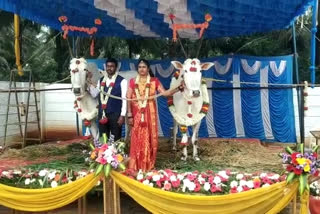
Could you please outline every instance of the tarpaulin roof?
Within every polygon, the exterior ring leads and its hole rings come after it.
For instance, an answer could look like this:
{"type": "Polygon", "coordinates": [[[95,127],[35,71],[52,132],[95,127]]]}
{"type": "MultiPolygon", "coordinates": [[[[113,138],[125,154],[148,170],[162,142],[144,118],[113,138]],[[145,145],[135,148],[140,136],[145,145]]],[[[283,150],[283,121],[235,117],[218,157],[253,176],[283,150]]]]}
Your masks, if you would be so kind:
{"type": "MultiPolygon", "coordinates": [[[[173,20],[177,23],[192,23],[196,24],[204,22],[204,15],[209,12],[213,18],[208,29],[204,35],[207,38],[213,38],[229,36],[247,35],[258,32],[266,32],[274,30],[286,28],[298,16],[304,13],[314,0],[0,0],[0,9],[11,12],[16,13],[20,16],[51,27],[60,31],[62,24],[57,18],[61,16],[66,16],[68,20],[65,24],[89,28],[96,26],[98,29],[96,36],[114,36],[124,38],[159,37],[172,37],[171,21],[168,16],[171,12],[177,17],[173,20]],[[94,20],[97,18],[101,19],[103,25],[95,25],[94,20]]],[[[180,32],[180,36],[186,38],[198,38],[198,30],[191,29],[180,32]]],[[[72,35],[89,36],[84,33],[77,33],[72,35]]]]}

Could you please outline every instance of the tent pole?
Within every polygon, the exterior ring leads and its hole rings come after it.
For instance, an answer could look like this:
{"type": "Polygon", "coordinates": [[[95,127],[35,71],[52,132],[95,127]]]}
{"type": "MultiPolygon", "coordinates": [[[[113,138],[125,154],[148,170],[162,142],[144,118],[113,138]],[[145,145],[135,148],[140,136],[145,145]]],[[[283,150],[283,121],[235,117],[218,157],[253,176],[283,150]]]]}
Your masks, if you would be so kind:
{"type": "Polygon", "coordinates": [[[311,61],[309,69],[310,69],[311,77],[311,84],[313,88],[315,83],[315,67],[316,43],[315,38],[316,40],[317,24],[317,18],[318,0],[314,0],[313,3],[313,10],[312,21],[311,38],[311,52],[310,57],[311,55],[311,61]]]}
{"type": "MultiPolygon", "coordinates": [[[[293,22],[292,25],[292,32],[293,42],[294,56],[294,60],[295,76],[295,80],[296,84],[299,84],[300,80],[299,79],[299,73],[298,60],[298,56],[296,44],[296,37],[295,22],[293,22]]],[[[300,87],[296,87],[297,96],[298,110],[299,118],[300,136],[300,141],[302,141],[302,129],[304,129],[303,124],[303,119],[301,113],[301,106],[300,99],[301,101],[300,91],[300,87]]],[[[303,106],[302,107],[303,109],[303,106]]]]}

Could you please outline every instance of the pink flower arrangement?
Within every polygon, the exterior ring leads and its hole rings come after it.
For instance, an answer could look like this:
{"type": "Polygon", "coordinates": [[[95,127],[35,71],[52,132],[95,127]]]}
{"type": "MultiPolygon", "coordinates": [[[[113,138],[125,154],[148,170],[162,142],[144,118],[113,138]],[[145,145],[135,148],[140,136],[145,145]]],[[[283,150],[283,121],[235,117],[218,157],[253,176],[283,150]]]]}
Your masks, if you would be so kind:
{"type": "Polygon", "coordinates": [[[200,172],[196,171],[192,172],[185,172],[181,173],[168,169],[163,170],[155,170],[144,173],[140,170],[137,175],[130,172],[131,171],[126,171],[126,175],[148,186],[159,188],[165,191],[181,192],[205,194],[209,195],[214,194],[225,194],[242,192],[267,186],[285,180],[285,177],[272,173],[263,173],[247,174],[232,172],[229,170],[220,171],[216,173],[212,171],[200,172]]]}

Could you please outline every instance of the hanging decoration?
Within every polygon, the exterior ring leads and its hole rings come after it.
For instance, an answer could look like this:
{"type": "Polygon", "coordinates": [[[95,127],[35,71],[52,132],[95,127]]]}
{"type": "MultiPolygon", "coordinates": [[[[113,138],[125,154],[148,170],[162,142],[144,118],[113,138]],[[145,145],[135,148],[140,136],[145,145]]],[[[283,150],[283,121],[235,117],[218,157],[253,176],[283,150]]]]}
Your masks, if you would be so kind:
{"type": "Polygon", "coordinates": [[[204,30],[208,28],[209,27],[209,23],[212,19],[212,17],[208,12],[205,16],[205,22],[204,22],[200,24],[179,24],[173,23],[173,21],[175,18],[174,14],[170,13],[172,14],[169,14],[169,17],[173,24],[172,23],[173,35],[173,41],[176,42],[177,40],[177,31],[183,29],[200,29],[199,36],[199,38],[201,38],[204,32],[204,30]]]}
{"type": "MultiPolygon", "coordinates": [[[[88,27],[68,25],[66,23],[68,20],[67,16],[61,16],[57,18],[63,24],[61,28],[63,31],[64,32],[63,37],[65,39],[67,38],[69,31],[75,31],[87,33],[88,35],[93,36],[96,32],[97,34],[98,29],[96,26],[92,27],[88,27]]],[[[94,56],[94,38],[92,37],[91,36],[90,54],[92,56],[94,56]]],[[[101,19],[97,18],[94,20],[94,24],[97,25],[102,25],[102,23],[101,19]]]]}

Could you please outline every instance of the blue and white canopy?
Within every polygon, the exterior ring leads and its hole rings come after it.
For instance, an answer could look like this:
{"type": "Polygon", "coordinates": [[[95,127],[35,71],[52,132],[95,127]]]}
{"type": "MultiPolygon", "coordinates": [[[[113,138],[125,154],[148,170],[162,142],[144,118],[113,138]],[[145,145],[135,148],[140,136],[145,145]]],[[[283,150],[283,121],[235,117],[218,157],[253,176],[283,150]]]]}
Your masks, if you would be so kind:
{"type": "MultiPolygon", "coordinates": [[[[258,32],[266,32],[285,28],[291,24],[294,19],[304,13],[314,0],[0,0],[0,9],[18,14],[23,17],[58,30],[61,30],[62,23],[57,18],[64,15],[68,18],[67,25],[86,27],[91,27],[95,26],[94,21],[97,17],[102,20],[102,25],[98,26],[98,31],[96,36],[114,36],[124,38],[133,38],[148,37],[155,38],[159,37],[164,38],[172,38],[171,22],[168,16],[171,13],[176,16],[175,23],[203,23],[205,13],[210,13],[214,19],[210,22],[209,29],[205,32],[204,37],[209,38],[214,38],[228,36],[246,35],[258,32]]],[[[193,29],[180,31],[180,36],[184,38],[191,38],[196,39],[199,33],[193,29]]],[[[84,33],[78,33],[72,34],[70,35],[89,36],[84,33]]]]}

